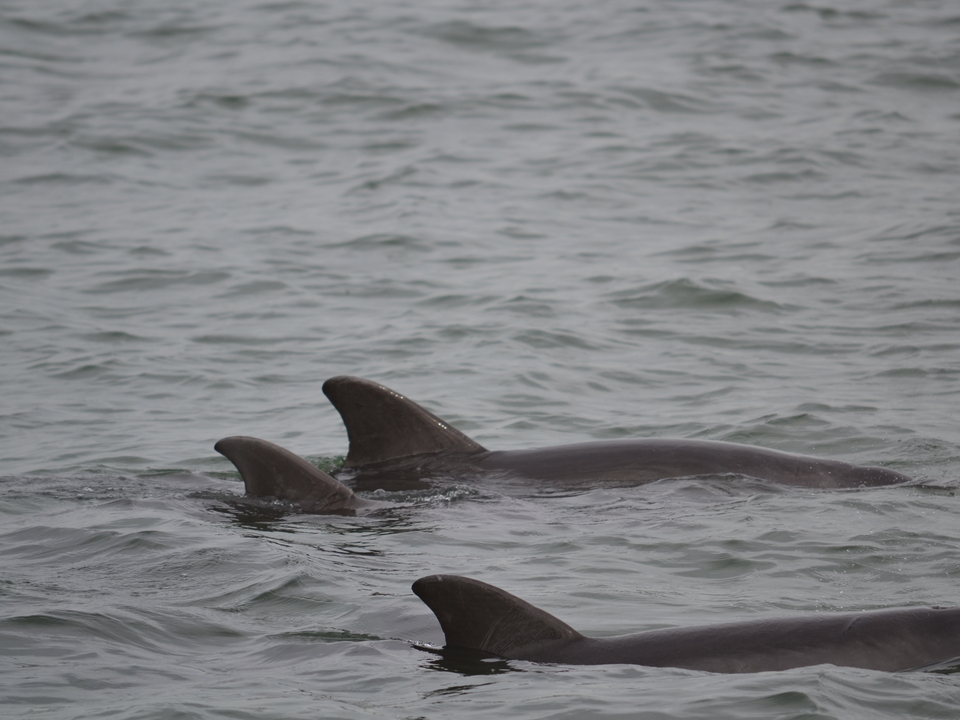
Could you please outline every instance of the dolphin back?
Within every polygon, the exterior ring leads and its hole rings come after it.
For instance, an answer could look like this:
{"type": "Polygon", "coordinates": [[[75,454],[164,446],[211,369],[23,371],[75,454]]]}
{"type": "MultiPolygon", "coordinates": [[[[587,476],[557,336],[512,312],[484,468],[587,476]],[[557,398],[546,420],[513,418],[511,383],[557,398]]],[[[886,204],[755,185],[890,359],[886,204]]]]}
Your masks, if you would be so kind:
{"type": "Polygon", "coordinates": [[[566,645],[584,638],[581,634],[552,615],[501,589],[474,579],[449,575],[434,575],[421,578],[414,583],[412,589],[435,614],[444,633],[447,646],[481,651],[508,659],[525,658],[532,651],[566,645]]]}
{"type": "Polygon", "coordinates": [[[350,507],[355,500],[354,492],[301,457],[275,444],[254,437],[234,436],[222,439],[215,444],[215,450],[229,459],[237,468],[244,482],[247,495],[259,497],[274,497],[294,503],[305,513],[333,513],[350,507]]]}
{"type": "Polygon", "coordinates": [[[412,589],[435,613],[445,634],[447,647],[479,650],[508,659],[577,665],[621,663],[727,673],[774,671],[823,664],[887,671],[899,671],[956,666],[960,661],[960,608],[916,607],[853,613],[830,613],[655,630],[635,634],[600,638],[586,637],[544,611],[496,587],[465,577],[437,575],[416,580],[412,589]]]}
{"type": "Polygon", "coordinates": [[[323,392],[341,415],[348,434],[349,448],[344,464],[345,468],[355,468],[374,463],[426,453],[455,452],[470,454],[485,452],[483,447],[444,421],[402,395],[370,380],[347,376],[339,376],[327,380],[323,386],[323,392]]]}

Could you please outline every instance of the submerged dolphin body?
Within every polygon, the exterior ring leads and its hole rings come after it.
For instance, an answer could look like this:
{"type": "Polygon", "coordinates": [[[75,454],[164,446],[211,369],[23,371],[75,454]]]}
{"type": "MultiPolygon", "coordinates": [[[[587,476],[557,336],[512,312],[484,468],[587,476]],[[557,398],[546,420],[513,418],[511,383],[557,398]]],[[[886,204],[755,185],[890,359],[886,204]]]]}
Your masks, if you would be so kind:
{"type": "Polygon", "coordinates": [[[626,664],[687,669],[723,673],[742,673],[771,671],[823,664],[887,671],[897,671],[948,666],[960,658],[960,608],[919,607],[856,613],[823,614],[703,626],[655,630],[636,634],[602,638],[588,638],[546,612],[494,586],[465,577],[437,575],[417,579],[412,589],[436,614],[445,636],[447,648],[479,651],[502,658],[573,665],[626,664]]]}
{"type": "Polygon", "coordinates": [[[348,434],[349,448],[343,468],[386,475],[392,469],[426,474],[446,465],[458,464],[473,469],[553,482],[615,482],[627,484],[644,483],[672,477],[735,474],[783,484],[819,488],[844,488],[908,483],[913,479],[891,469],[853,465],[843,462],[793,454],[752,446],[713,441],[656,438],[591,442],[526,450],[490,451],[406,397],[370,380],[342,375],[325,381],[323,391],[342,416],[348,434]]]}

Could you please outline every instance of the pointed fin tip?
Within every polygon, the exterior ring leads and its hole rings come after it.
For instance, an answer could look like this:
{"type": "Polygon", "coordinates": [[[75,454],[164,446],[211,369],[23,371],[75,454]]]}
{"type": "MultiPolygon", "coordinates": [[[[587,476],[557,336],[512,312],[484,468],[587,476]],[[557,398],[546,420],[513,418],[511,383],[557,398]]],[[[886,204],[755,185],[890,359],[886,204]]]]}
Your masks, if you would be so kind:
{"type": "Polygon", "coordinates": [[[343,466],[353,468],[384,461],[415,455],[448,451],[470,454],[486,452],[485,448],[441,419],[401,394],[370,380],[348,376],[329,378],[323,385],[323,392],[341,415],[348,434],[349,450],[343,466]]]}
{"type": "Polygon", "coordinates": [[[479,650],[505,658],[524,658],[525,651],[549,643],[574,641],[583,637],[580,633],[550,614],[501,589],[474,579],[450,575],[434,575],[419,578],[411,588],[435,614],[445,635],[447,646],[479,650]]]}
{"type": "Polygon", "coordinates": [[[349,507],[355,496],[350,489],[303,458],[280,446],[258,438],[243,436],[232,436],[219,440],[213,448],[232,462],[243,478],[247,495],[258,497],[271,496],[294,503],[305,513],[332,513],[349,507]]]}

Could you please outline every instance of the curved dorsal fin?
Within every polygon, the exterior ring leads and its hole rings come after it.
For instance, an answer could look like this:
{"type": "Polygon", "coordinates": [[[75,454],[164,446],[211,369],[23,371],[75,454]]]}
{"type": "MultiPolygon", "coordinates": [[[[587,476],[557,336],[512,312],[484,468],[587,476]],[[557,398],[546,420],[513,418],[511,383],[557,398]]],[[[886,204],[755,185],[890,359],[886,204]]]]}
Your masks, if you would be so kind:
{"type": "Polygon", "coordinates": [[[485,448],[428,411],[402,395],[370,380],[347,376],[339,376],[327,380],[323,386],[323,391],[342,417],[349,438],[349,449],[343,467],[351,468],[407,456],[444,451],[460,451],[466,453],[485,452],[485,448]]]}
{"type": "Polygon", "coordinates": [[[247,495],[259,497],[272,496],[297,504],[303,512],[310,513],[334,512],[348,507],[355,497],[351,490],[301,457],[275,444],[254,437],[234,436],[222,439],[215,444],[215,450],[227,457],[237,468],[244,482],[247,495]]]}
{"type": "Polygon", "coordinates": [[[584,638],[581,634],[552,615],[496,587],[473,579],[450,575],[435,575],[418,579],[411,588],[435,614],[442,628],[448,646],[479,650],[505,658],[518,658],[531,646],[560,641],[570,641],[584,638]]]}

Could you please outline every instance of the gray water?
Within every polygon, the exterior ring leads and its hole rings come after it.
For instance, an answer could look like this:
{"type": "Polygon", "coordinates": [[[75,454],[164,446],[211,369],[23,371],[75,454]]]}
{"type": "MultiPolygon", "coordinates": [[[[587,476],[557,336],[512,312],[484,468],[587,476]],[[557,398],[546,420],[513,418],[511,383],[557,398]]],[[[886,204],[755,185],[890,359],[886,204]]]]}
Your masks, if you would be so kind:
{"type": "Polygon", "coordinates": [[[502,586],[591,635],[810,612],[956,603],[960,572],[960,438],[955,413],[960,395],[960,8],[953,2],[735,0],[461,3],[171,2],[0,2],[0,699],[5,717],[82,718],[956,718],[960,701],[957,674],[887,674],[829,666],[738,676],[621,666],[574,668],[515,662],[466,667],[445,662],[411,645],[444,641],[434,617],[408,588],[421,575],[452,571],[502,586]],[[254,513],[235,503],[243,484],[212,443],[232,433],[262,436],[330,468],[347,452],[346,434],[319,386],[338,373],[373,378],[416,400],[489,448],[506,449],[598,439],[655,436],[727,440],[894,468],[918,478],[916,486],[833,492],[786,489],[742,479],[698,478],[569,493],[536,487],[518,497],[454,477],[438,478],[433,490],[374,494],[394,507],[361,519],[254,513]]]}

